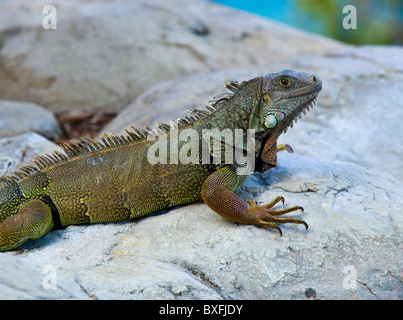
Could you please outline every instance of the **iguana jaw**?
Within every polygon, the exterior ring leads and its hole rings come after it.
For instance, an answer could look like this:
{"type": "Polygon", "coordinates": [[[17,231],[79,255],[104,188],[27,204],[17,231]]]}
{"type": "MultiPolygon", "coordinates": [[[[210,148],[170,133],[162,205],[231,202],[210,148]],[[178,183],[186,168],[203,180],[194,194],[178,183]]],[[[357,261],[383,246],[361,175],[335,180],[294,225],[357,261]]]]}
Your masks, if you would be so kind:
{"type": "MultiPolygon", "coordinates": [[[[308,92],[303,96],[304,102],[301,103],[300,100],[296,100],[302,95],[294,95],[289,98],[285,99],[284,103],[290,111],[285,113],[287,116],[283,118],[283,120],[278,122],[278,126],[276,131],[280,133],[287,131],[288,127],[293,127],[294,122],[296,123],[298,119],[301,119],[303,113],[303,116],[313,107],[317,100],[317,96],[321,89],[321,82],[320,85],[316,86],[312,91],[308,92]]],[[[280,104],[283,105],[283,103],[280,104]]]]}

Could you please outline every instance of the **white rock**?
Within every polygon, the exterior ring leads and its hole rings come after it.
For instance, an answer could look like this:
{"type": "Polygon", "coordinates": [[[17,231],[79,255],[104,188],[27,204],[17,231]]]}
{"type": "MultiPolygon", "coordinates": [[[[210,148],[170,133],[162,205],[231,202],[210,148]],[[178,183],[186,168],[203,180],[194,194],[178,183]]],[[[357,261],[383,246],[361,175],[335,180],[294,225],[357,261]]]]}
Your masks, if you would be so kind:
{"type": "Polygon", "coordinates": [[[24,102],[16,101],[0,100],[0,138],[5,137],[9,137],[19,135],[28,132],[36,132],[50,139],[55,139],[60,137],[61,132],[61,128],[54,115],[49,111],[35,104],[24,102]]]}
{"type": "Polygon", "coordinates": [[[0,254],[0,261],[1,270],[0,283],[0,299],[58,299],[89,299],[75,283],[65,280],[62,276],[58,275],[58,271],[51,265],[41,267],[35,266],[25,260],[18,257],[7,254],[0,254]]]}
{"type": "Polygon", "coordinates": [[[35,155],[47,153],[50,154],[54,151],[63,151],[57,145],[36,133],[29,132],[18,136],[5,138],[0,139],[0,176],[7,175],[16,170],[24,164],[30,164],[35,156],[35,155]]]}
{"type": "MultiPolygon", "coordinates": [[[[219,216],[202,203],[180,207],[162,215],[148,217],[136,221],[86,226],[71,226],[63,230],[53,231],[41,239],[27,243],[19,249],[0,255],[12,255],[22,250],[18,257],[30,271],[29,265],[43,267],[50,264],[57,268],[57,274],[70,283],[74,282],[87,297],[105,299],[302,299],[312,297],[324,299],[401,299],[402,291],[400,275],[403,269],[402,245],[403,223],[402,185],[380,172],[349,163],[308,158],[304,156],[281,153],[279,157],[279,167],[263,174],[253,174],[239,193],[246,200],[253,198],[264,204],[279,194],[286,198],[286,206],[303,205],[305,213],[296,212],[290,216],[303,218],[310,226],[307,232],[302,225],[282,225],[283,238],[275,230],[235,224],[219,216]]],[[[16,285],[23,286],[25,274],[21,274],[18,284],[8,284],[11,298],[16,285]]],[[[33,278],[33,286],[39,288],[44,278],[33,278]]],[[[32,290],[32,298],[41,295],[32,290]]],[[[55,291],[55,298],[60,297],[60,292],[55,291]]]]}
{"type": "Polygon", "coordinates": [[[0,2],[0,97],[12,100],[30,101],[55,111],[119,111],[151,85],[176,77],[236,66],[259,65],[297,55],[324,52],[328,49],[346,47],[336,41],[302,31],[262,18],[207,1],[181,0],[142,0],[138,1],[120,0],[95,2],[78,0],[70,1],[55,0],[51,3],[57,10],[57,29],[43,29],[42,22],[46,15],[41,12],[50,1],[40,0],[15,0],[0,2]]]}

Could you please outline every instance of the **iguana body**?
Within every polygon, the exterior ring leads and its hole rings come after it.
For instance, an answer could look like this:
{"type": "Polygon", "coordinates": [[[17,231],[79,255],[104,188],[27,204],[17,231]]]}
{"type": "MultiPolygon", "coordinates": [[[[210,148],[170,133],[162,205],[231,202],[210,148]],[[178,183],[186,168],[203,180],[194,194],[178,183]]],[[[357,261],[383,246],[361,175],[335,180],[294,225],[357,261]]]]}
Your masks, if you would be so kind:
{"type": "Polygon", "coordinates": [[[295,218],[281,218],[275,216],[303,208],[297,207],[281,210],[270,209],[278,202],[285,200],[279,196],[266,206],[258,206],[252,201],[250,207],[233,192],[243,184],[251,170],[244,162],[224,160],[224,152],[217,157],[217,148],[223,151],[229,142],[225,139],[206,139],[203,133],[207,130],[217,129],[221,132],[229,128],[233,138],[235,129],[239,129],[245,139],[240,146],[235,145],[231,150],[240,149],[246,153],[247,131],[253,129],[255,133],[253,155],[257,168],[262,171],[275,167],[277,150],[292,149],[286,145],[277,146],[277,139],[292,123],[295,118],[313,104],[321,88],[321,81],[313,75],[286,70],[242,82],[231,82],[226,85],[233,93],[219,98],[205,111],[194,110],[190,115],[178,121],[177,127],[157,124],[157,132],[136,129],[125,136],[104,135],[101,142],[84,139],[72,145],[62,145],[66,154],[56,152],[51,155],[39,156],[34,160],[36,166],[25,166],[11,176],[0,178],[0,251],[16,248],[28,239],[39,238],[54,228],[77,224],[126,220],[146,215],[162,209],[203,199],[210,208],[224,217],[240,223],[262,225],[280,230],[277,223],[307,223],[295,218]],[[194,135],[183,142],[177,137],[188,131],[194,135]],[[153,164],[150,160],[150,150],[155,150],[151,155],[162,161],[153,164]],[[181,158],[187,161],[196,154],[198,158],[191,163],[181,163],[181,158]],[[159,141],[162,148],[154,148],[159,141]],[[175,152],[177,141],[179,157],[175,152]],[[163,136],[168,140],[164,147],[163,136]],[[207,144],[208,154],[203,153],[207,144]]]}

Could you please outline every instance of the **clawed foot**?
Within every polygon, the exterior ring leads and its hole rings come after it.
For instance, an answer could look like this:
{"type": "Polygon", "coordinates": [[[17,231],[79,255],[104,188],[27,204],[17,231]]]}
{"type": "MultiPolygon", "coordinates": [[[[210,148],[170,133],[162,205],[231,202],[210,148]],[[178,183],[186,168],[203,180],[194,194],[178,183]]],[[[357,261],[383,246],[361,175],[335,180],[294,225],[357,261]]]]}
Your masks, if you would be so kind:
{"type": "Polygon", "coordinates": [[[279,231],[279,232],[282,237],[282,232],[277,224],[286,223],[290,223],[303,224],[307,230],[308,228],[308,224],[302,220],[296,218],[292,218],[286,217],[285,218],[275,217],[281,215],[294,211],[298,210],[305,211],[302,207],[298,206],[294,206],[286,209],[278,210],[272,210],[271,208],[280,201],[284,204],[284,198],[279,196],[266,205],[261,206],[257,206],[255,200],[250,200],[251,207],[249,209],[251,224],[254,224],[266,227],[273,228],[279,231]]]}

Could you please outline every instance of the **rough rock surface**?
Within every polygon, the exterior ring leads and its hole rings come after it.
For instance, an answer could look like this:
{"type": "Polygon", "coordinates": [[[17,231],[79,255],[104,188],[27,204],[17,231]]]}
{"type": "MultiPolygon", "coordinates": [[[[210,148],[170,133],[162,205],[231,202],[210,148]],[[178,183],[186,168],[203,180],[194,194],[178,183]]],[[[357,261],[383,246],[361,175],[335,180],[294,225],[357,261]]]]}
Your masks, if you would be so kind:
{"type": "Polygon", "coordinates": [[[34,266],[24,258],[14,257],[8,254],[0,255],[0,263],[2,275],[0,279],[0,299],[84,299],[88,296],[77,286],[71,286],[70,282],[65,280],[60,275],[56,278],[58,283],[56,289],[52,284],[51,279],[54,266],[50,265],[42,267],[34,266]]]}
{"type": "Polygon", "coordinates": [[[8,288],[9,298],[20,297],[24,281],[28,281],[29,298],[49,297],[60,298],[69,296],[81,298],[83,294],[92,299],[306,299],[403,299],[403,291],[401,275],[403,266],[402,245],[403,220],[402,185],[383,173],[346,162],[330,161],[283,153],[279,155],[279,167],[262,175],[253,173],[239,193],[246,199],[254,198],[263,204],[279,194],[286,198],[286,205],[298,204],[305,207],[305,213],[299,214],[309,225],[308,232],[301,226],[283,225],[283,238],[275,231],[253,226],[237,225],[217,215],[202,203],[176,208],[162,215],[151,216],[137,221],[83,226],[71,226],[64,230],[53,231],[41,239],[27,243],[18,250],[0,254],[0,265],[12,268],[17,263],[13,259],[24,262],[18,281],[11,281],[6,273],[0,273],[0,284],[8,288]],[[53,283],[48,281],[49,270],[41,278],[37,273],[44,268],[54,268],[56,277],[53,283]],[[44,280],[57,288],[44,291],[41,287],[44,280]]]}
{"type": "Polygon", "coordinates": [[[11,100],[30,101],[55,111],[119,111],[151,85],[176,77],[219,69],[254,64],[263,64],[291,56],[323,52],[327,50],[346,46],[334,41],[207,1],[175,0],[168,1],[160,0],[68,1],[55,0],[51,3],[57,10],[57,29],[43,29],[42,22],[46,15],[42,13],[43,7],[50,4],[48,0],[13,0],[0,2],[0,97],[11,100]]]}
{"type": "Polygon", "coordinates": [[[61,131],[60,126],[52,112],[49,111],[37,105],[31,103],[16,101],[0,100],[0,138],[5,137],[9,137],[32,131],[32,132],[36,132],[50,139],[56,139],[60,137],[61,131]]]}
{"type": "Polygon", "coordinates": [[[22,165],[31,163],[31,162],[35,155],[46,153],[51,154],[54,150],[63,151],[59,147],[42,136],[36,133],[29,132],[15,137],[4,138],[0,139],[0,176],[7,175],[16,170],[22,165]]]}

